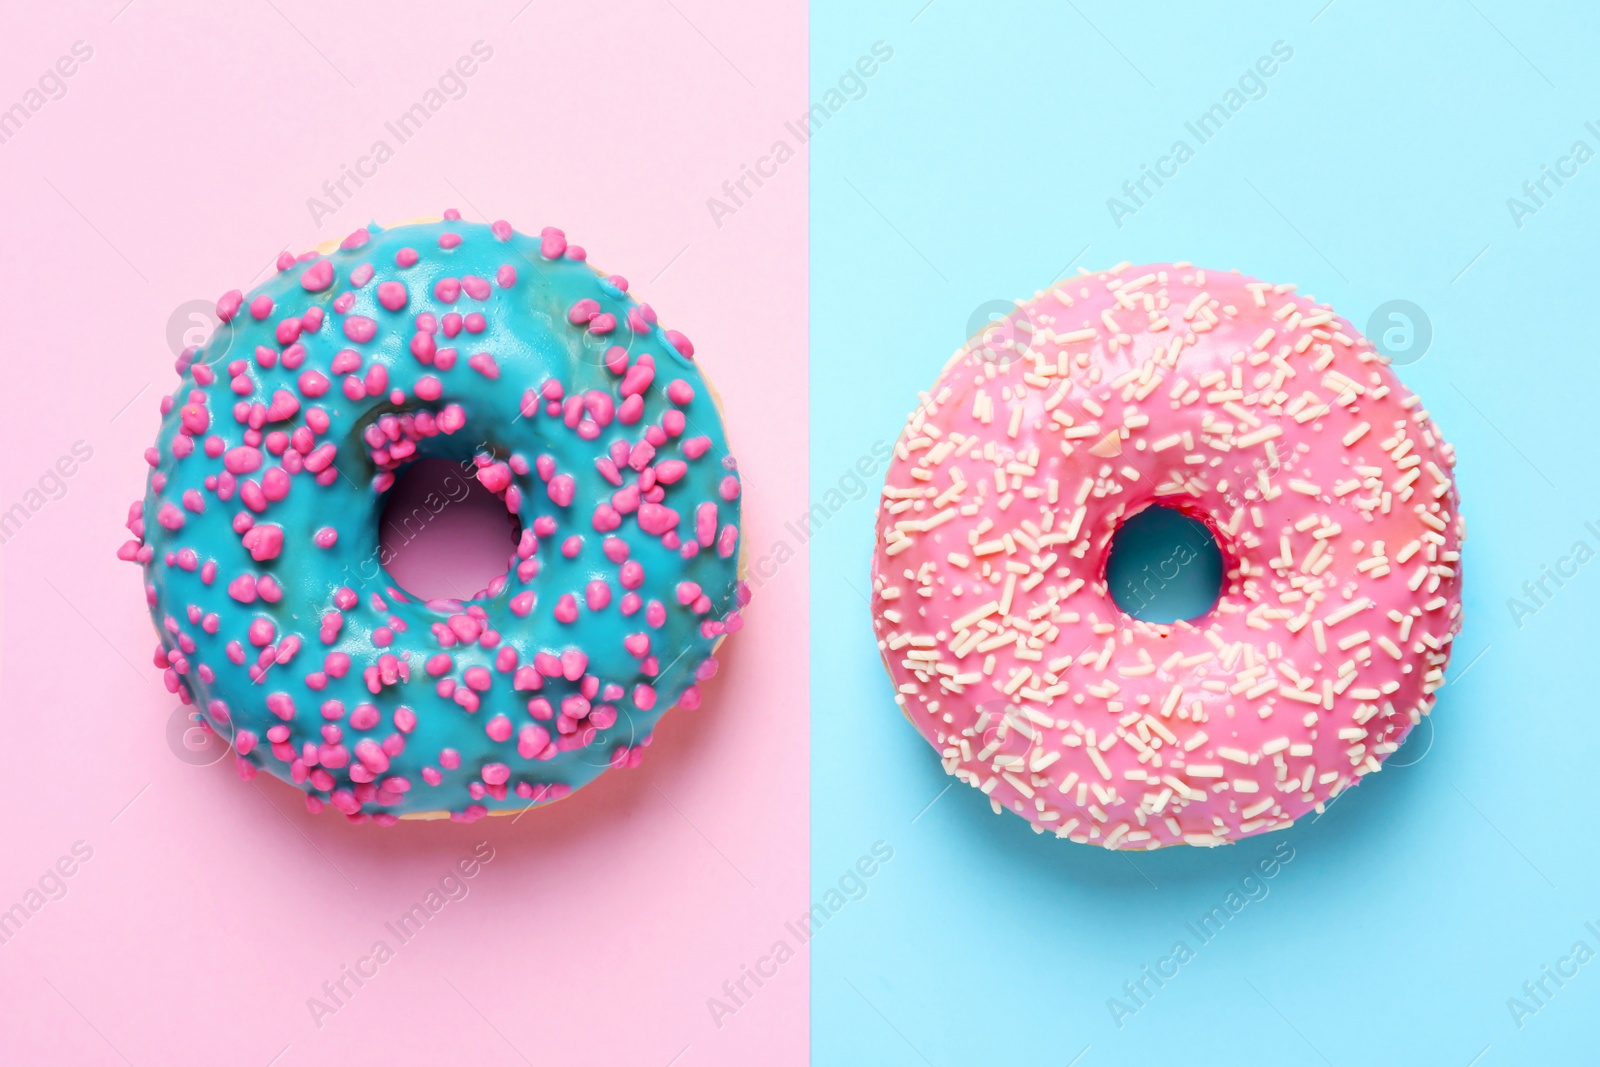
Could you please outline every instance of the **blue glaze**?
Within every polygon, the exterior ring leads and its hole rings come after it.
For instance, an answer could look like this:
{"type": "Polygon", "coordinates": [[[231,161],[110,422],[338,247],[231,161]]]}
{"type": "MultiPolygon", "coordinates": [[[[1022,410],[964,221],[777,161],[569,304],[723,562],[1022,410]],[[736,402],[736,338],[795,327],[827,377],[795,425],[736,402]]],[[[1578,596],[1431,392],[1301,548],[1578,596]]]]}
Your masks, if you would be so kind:
{"type": "MultiPolygon", "coordinates": [[[[241,761],[292,781],[290,758],[324,742],[325,702],[343,702],[340,745],[353,754],[326,789],[303,777],[297,787],[348,812],[389,815],[517,809],[565,795],[598,777],[621,746],[638,746],[705,671],[720,634],[738,628],[737,530],[686,559],[627,513],[615,531],[645,570],[639,597],[665,607],[664,624],[652,628],[643,609],[625,618],[619,573],[590,517],[616,491],[594,462],[619,440],[632,445],[674,408],[682,411],[688,427],[662,444],[652,462],[682,458],[688,467],[660,502],[680,514],[676,532],[694,541],[698,505],[716,503],[718,536],[739,523],[739,499],[724,500],[721,483],[735,472],[719,412],[703,376],[633,298],[579,259],[542,257],[540,238],[513,233],[503,242],[485,225],[446,221],[371,231],[365,245],[299,261],[247,295],[236,316],[192,357],[164,418],[141,520],[129,524],[140,537],[152,613],[167,658],[169,686],[191,698],[222,736],[261,739],[241,761]],[[464,611],[461,603],[417,601],[403,593],[381,564],[378,528],[385,480],[362,433],[382,415],[458,407],[466,418],[458,432],[424,438],[407,463],[422,458],[526,460],[527,474],[513,474],[525,532],[546,515],[556,522],[555,536],[538,537],[538,574],[524,583],[512,568],[502,589],[473,601],[523,666],[538,654],[582,650],[602,688],[590,705],[616,708],[613,726],[577,731],[590,742],[545,760],[518,755],[518,731],[533,722],[558,738],[557,721],[532,718],[529,698],[545,698],[558,712],[582,683],[545,677],[538,692],[514,691],[512,670],[496,669],[500,647],[441,647],[433,627],[464,611]],[[292,432],[319,406],[330,422],[315,444],[335,443],[338,477],[321,486],[308,470],[291,476],[288,495],[252,513],[237,492],[225,502],[213,487],[225,464],[203,447],[213,435],[229,450],[247,443],[235,404],[270,404],[280,390],[299,398],[299,412],[261,430],[292,432]],[[657,366],[639,423],[612,421],[589,441],[543,409],[522,415],[524,394],[557,381],[568,398],[598,389],[620,406],[622,378],[604,364],[615,345],[635,364],[647,353],[657,366]],[[487,317],[483,333],[434,337],[460,354],[449,371],[425,365],[408,348],[421,312],[442,320],[450,311],[487,317]],[[387,769],[370,777],[410,781],[405,792],[352,780],[357,742],[397,735],[395,712],[404,705],[417,721],[387,769]],[[442,650],[454,658],[446,677],[461,686],[467,668],[486,667],[493,677],[475,712],[440,694],[423,664],[442,650]],[[349,400],[330,364],[344,348],[360,353],[359,380],[376,364],[388,370],[387,395],[349,400]],[[240,513],[283,529],[282,553],[261,563],[251,557],[233,523],[240,513]],[[325,313],[318,329],[300,335],[305,362],[288,370],[274,327],[316,306],[325,313]],[[245,635],[257,618],[273,623],[273,645],[298,636],[299,650],[252,680],[259,650],[245,635]],[[180,410],[203,393],[211,422],[182,459],[173,448],[183,431],[180,410]],[[385,652],[407,660],[411,678],[373,693],[363,675],[385,652]],[[446,303],[434,294],[437,280],[471,275],[491,282],[490,296],[446,303]],[[276,578],[282,600],[239,603],[228,584],[243,574],[276,578]],[[602,337],[568,321],[568,310],[585,297],[616,317],[616,328],[602,337]],[[360,595],[332,644],[323,644],[318,625],[342,586],[360,595]],[[543,454],[577,483],[570,506],[552,502],[535,462],[543,454]],[[651,678],[623,638],[646,632],[660,673],[651,678]],[[406,285],[410,302],[397,312],[378,302],[379,284],[393,279],[406,285]],[[350,315],[373,319],[378,333],[366,344],[349,340],[343,326],[350,315]],[[301,276],[324,261],[335,269],[332,286],[307,293],[301,276]],[[703,615],[678,602],[679,584],[695,582],[711,603],[703,615]],[[330,652],[350,656],[349,672],[314,690],[330,652]],[[584,589],[596,578],[611,584],[610,605],[590,611],[584,589]],[[311,369],[332,382],[325,396],[307,397],[296,383],[311,369]],[[212,582],[173,555],[185,548],[217,567],[212,582]],[[558,622],[553,610],[564,592],[580,604],[576,623],[558,622]],[[496,763],[510,767],[504,790],[486,789],[482,770],[496,763]],[[500,374],[491,380],[466,362],[478,351],[493,355],[500,374]],[[378,724],[354,729],[350,715],[362,703],[377,708],[378,724]],[[511,598],[531,588],[538,602],[525,618],[510,610],[511,598]],[[443,384],[438,400],[419,400],[416,383],[430,374],[443,384]],[[513,724],[509,741],[493,741],[485,726],[500,714],[513,724]],[[287,723],[268,706],[269,694],[286,694],[295,710],[287,723]],[[665,392],[675,378],[693,387],[693,400],[676,405],[665,392]],[[175,531],[157,521],[164,504],[177,506],[185,522],[175,531]],[[248,306],[264,293],[275,305],[263,321],[254,320],[248,306]],[[268,729],[287,724],[292,751],[267,742],[268,729]],[[684,456],[682,444],[699,435],[711,442],[699,459],[684,456]],[[657,698],[648,710],[635,702],[636,686],[653,684],[657,698]],[[328,525],[339,531],[336,545],[319,548],[312,536],[328,525]],[[411,268],[397,267],[395,254],[408,246],[421,256],[411,268]],[[370,281],[355,289],[350,275],[365,264],[376,270],[370,281]],[[247,662],[236,665],[225,653],[230,640],[243,644],[247,662]],[[376,646],[373,633],[386,625],[396,630],[391,647],[376,646]],[[204,499],[200,515],[182,508],[189,489],[204,499]],[[510,289],[494,282],[505,263],[518,273],[510,289]],[[222,620],[214,635],[197,622],[212,612],[222,620]],[[232,390],[230,367],[243,370],[243,395],[232,390]],[[560,548],[573,534],[583,543],[571,559],[560,548]],[[195,379],[201,363],[217,373],[207,387],[195,379]],[[440,766],[446,748],[459,752],[458,768],[440,766]],[[258,347],[279,357],[271,368],[258,364],[258,347]],[[347,315],[334,310],[335,299],[354,293],[347,315]],[[453,250],[438,247],[447,232],[463,238],[453,250]],[[429,766],[443,777],[437,786],[423,780],[429,766]]],[[[261,481],[268,467],[295,462],[262,450],[263,467],[236,479],[261,481]]]]}

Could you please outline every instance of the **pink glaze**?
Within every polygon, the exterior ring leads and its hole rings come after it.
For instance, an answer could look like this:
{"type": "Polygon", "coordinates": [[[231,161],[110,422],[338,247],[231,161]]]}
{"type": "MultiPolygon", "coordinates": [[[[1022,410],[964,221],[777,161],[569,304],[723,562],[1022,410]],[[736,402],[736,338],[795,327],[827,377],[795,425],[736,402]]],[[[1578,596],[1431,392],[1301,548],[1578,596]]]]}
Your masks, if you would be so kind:
{"type": "Polygon", "coordinates": [[[1288,287],[1176,263],[1079,275],[1036,297],[957,351],[899,439],[879,509],[873,576],[874,625],[901,707],[955,776],[1057,837],[1120,848],[1218,844],[1287,826],[1379,767],[1433,704],[1461,618],[1459,551],[1464,534],[1450,448],[1421,404],[1351,324],[1288,287]],[[1155,624],[1125,616],[1110,598],[1104,576],[1111,537],[1123,520],[1153,503],[1176,508],[1208,523],[1228,564],[1221,598],[1208,614],[1186,622],[1155,624]]]}

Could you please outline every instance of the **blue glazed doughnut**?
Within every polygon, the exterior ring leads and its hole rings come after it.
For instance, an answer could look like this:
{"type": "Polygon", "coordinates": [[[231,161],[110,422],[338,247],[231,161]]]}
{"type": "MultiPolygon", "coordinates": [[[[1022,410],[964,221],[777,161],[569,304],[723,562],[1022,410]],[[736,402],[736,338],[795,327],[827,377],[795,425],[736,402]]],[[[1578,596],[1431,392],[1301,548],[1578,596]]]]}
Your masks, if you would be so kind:
{"type": "Polygon", "coordinates": [[[660,327],[652,308],[631,298],[625,278],[599,274],[556,228],[525,236],[504,223],[468,224],[451,210],[441,222],[358,230],[327,254],[283,255],[276,276],[245,296],[234,290],[219,300],[217,333],[179,358],[180,387],[165,400],[146,493],[131,509],[121,557],[141,564],[167,687],[234,747],[241,776],[264,770],[302,789],[313,812],[328,804],[356,821],[439,816],[467,819],[559,800],[611,767],[634,766],[666,708],[699,706],[697,683],[715,673],[714,647],[740,625],[740,485],[719,410],[685,337],[660,327]],[[506,573],[470,599],[424,601],[406,593],[385,569],[378,528],[386,495],[407,466],[425,457],[459,461],[500,498],[522,527],[506,573]]]}

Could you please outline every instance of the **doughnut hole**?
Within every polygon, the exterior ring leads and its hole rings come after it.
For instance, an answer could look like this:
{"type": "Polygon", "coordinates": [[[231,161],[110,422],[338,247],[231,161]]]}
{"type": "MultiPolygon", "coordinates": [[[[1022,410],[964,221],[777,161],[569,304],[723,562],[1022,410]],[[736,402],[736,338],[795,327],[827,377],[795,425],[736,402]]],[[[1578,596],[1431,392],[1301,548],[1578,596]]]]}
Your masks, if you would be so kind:
{"type": "Polygon", "coordinates": [[[467,600],[483,592],[494,579],[506,574],[521,533],[521,523],[500,498],[476,479],[471,464],[429,457],[418,461],[400,471],[384,502],[379,525],[379,561],[401,588],[417,598],[467,600]]]}
{"type": "Polygon", "coordinates": [[[1128,517],[1113,534],[1106,566],[1106,580],[1112,599],[1125,614],[1147,622],[1161,624],[1198,618],[1210,612],[1221,595],[1224,574],[1223,555],[1208,525],[1175,509],[1156,505],[1128,517]]]}

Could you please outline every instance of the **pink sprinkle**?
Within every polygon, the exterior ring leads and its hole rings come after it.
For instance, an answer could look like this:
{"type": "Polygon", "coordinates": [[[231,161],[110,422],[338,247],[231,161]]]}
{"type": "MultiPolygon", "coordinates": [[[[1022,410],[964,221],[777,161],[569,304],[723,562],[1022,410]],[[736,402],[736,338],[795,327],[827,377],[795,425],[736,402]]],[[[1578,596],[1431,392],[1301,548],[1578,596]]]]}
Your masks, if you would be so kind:
{"type": "Polygon", "coordinates": [[[329,441],[320,445],[309,454],[304,461],[305,469],[315,474],[319,473],[329,467],[336,455],[337,447],[333,442],[329,441]]]}
{"type": "Polygon", "coordinates": [[[183,406],[180,410],[180,419],[183,431],[194,436],[202,434],[208,429],[210,422],[210,414],[203,404],[190,403],[183,406]]]}
{"type": "Polygon", "coordinates": [[[371,341],[377,332],[377,325],[375,321],[365,316],[351,315],[344,320],[343,329],[346,336],[351,340],[358,343],[365,343],[371,341]]]}
{"type": "Polygon", "coordinates": [[[272,402],[266,412],[266,421],[270,423],[283,421],[293,417],[299,411],[300,405],[299,400],[291,393],[286,390],[279,389],[275,391],[272,402]]]}
{"type": "Polygon", "coordinates": [[[560,657],[562,676],[569,681],[576,681],[582,678],[587,668],[588,662],[587,656],[579,650],[570,649],[563,652],[560,657]]]}
{"type": "Polygon", "coordinates": [[[313,538],[318,547],[326,549],[333,547],[338,542],[338,531],[332,527],[322,527],[316,531],[313,538]]]}
{"type": "Polygon", "coordinates": [[[561,507],[570,506],[575,496],[576,484],[572,476],[567,474],[559,474],[550,480],[547,490],[550,499],[561,507]]]}
{"type": "Polygon", "coordinates": [[[502,493],[511,485],[512,477],[510,467],[503,463],[495,462],[477,469],[476,476],[479,482],[492,492],[502,493]]]}
{"type": "Polygon", "coordinates": [[[260,647],[271,643],[276,635],[275,626],[270,619],[259,617],[251,622],[247,630],[247,635],[252,644],[260,647]]]}
{"type": "Polygon", "coordinates": [[[456,614],[449,617],[447,624],[456,637],[464,643],[470,643],[476,641],[480,635],[482,629],[477,619],[467,614],[456,614]]]}
{"type": "Polygon", "coordinates": [[[645,362],[643,358],[630,368],[624,378],[621,388],[622,394],[627,397],[642,393],[653,381],[655,371],[653,365],[645,362]]]}
{"type": "Polygon", "coordinates": [[[253,559],[259,562],[277,558],[280,553],[284,540],[282,527],[272,524],[261,524],[253,527],[246,532],[242,540],[243,545],[250,553],[253,559]]]}
{"type": "Polygon", "coordinates": [[[430,365],[434,363],[437,348],[436,343],[431,333],[420,332],[412,337],[409,346],[411,352],[423,365],[430,365]]]}
{"type": "Polygon", "coordinates": [[[724,500],[731,501],[737,499],[740,493],[740,484],[737,478],[731,474],[722,479],[719,488],[720,494],[724,500]]]}
{"type": "Polygon", "coordinates": [[[493,717],[486,725],[485,732],[493,740],[497,742],[504,742],[510,739],[513,731],[513,726],[511,720],[501,713],[493,717]]]}
{"type": "Polygon", "coordinates": [[[333,284],[334,278],[334,270],[331,261],[321,258],[301,275],[300,282],[303,288],[309,292],[320,292],[325,290],[333,284]]]}
{"type": "Polygon", "coordinates": [[[637,517],[640,528],[652,536],[661,536],[677,526],[679,519],[678,513],[674,510],[658,504],[647,503],[640,506],[637,517]]]}
{"type": "Polygon", "coordinates": [[[554,610],[554,614],[557,620],[565,624],[575,623],[579,614],[576,600],[571,593],[561,595],[554,610]]]}
{"type": "Polygon", "coordinates": [[[377,297],[380,304],[389,311],[400,311],[408,304],[408,292],[406,287],[403,283],[391,280],[380,283],[377,289],[377,297]]]}
{"type": "Polygon", "coordinates": [[[676,379],[669,384],[667,391],[667,395],[672,402],[681,406],[690,403],[695,396],[693,388],[684,379],[676,379]]]}
{"type": "Polygon", "coordinates": [[[464,673],[463,677],[468,687],[475,691],[482,692],[488,691],[492,683],[492,676],[487,668],[480,666],[475,666],[467,669],[464,673]]]}
{"type": "Polygon", "coordinates": [[[550,735],[544,728],[534,724],[530,723],[524,725],[518,732],[518,755],[525,759],[531,759],[537,757],[550,744],[550,735]]]}
{"type": "Polygon", "coordinates": [[[272,312],[274,305],[270,296],[262,294],[252,300],[249,307],[252,317],[258,321],[266,318],[272,312]]]}
{"type": "MultiPolygon", "coordinates": [[[[296,712],[295,706],[290,695],[284,692],[275,692],[267,694],[266,705],[275,715],[286,722],[294,719],[296,712]]],[[[274,725],[268,732],[269,739],[273,739],[280,729],[274,725]]]]}
{"type": "Polygon", "coordinates": [[[491,231],[496,238],[503,242],[509,240],[513,233],[513,229],[507,221],[502,219],[491,222],[491,231]]]}
{"type": "Polygon", "coordinates": [[[717,529],[718,511],[716,503],[712,501],[705,501],[699,505],[696,511],[696,537],[700,544],[706,547],[712,546],[717,529]]]}
{"type": "Polygon", "coordinates": [[[177,530],[183,527],[186,520],[181,510],[170,502],[165,502],[157,514],[157,521],[168,530],[177,530]]]}
{"type": "Polygon", "coordinates": [[[665,330],[665,334],[668,341],[678,352],[686,358],[693,359],[695,348],[686,336],[676,330],[665,330]]]}
{"type": "Polygon", "coordinates": [[[264,472],[262,482],[262,495],[268,501],[275,502],[284,498],[289,491],[290,481],[288,474],[280,467],[272,467],[264,472]]]}
{"type": "Polygon", "coordinates": [[[598,302],[589,298],[583,298],[578,301],[569,309],[567,317],[569,322],[574,325],[580,325],[587,324],[600,313],[600,306],[598,302]]]}
{"type": "Polygon", "coordinates": [[[502,289],[509,289],[516,284],[518,277],[516,269],[511,264],[503,264],[498,269],[496,276],[496,282],[502,289]]]}
{"type": "Polygon", "coordinates": [[[224,465],[227,470],[235,475],[249,473],[260,468],[262,460],[261,452],[256,448],[247,446],[241,446],[228,450],[224,455],[224,465]]]}
{"type": "Polygon", "coordinates": [[[326,393],[330,386],[329,379],[315,370],[306,370],[298,377],[298,386],[303,396],[311,398],[320,397],[326,393]]]}
{"type": "Polygon", "coordinates": [[[389,769],[390,761],[388,756],[380,745],[369,737],[357,742],[355,746],[355,755],[367,769],[375,774],[382,773],[389,769]]]}
{"type": "Polygon", "coordinates": [[[238,289],[227,291],[217,302],[216,312],[220,321],[229,322],[236,316],[243,300],[243,295],[238,289]]]}
{"type": "Polygon", "coordinates": [[[505,764],[496,762],[487,764],[482,768],[482,777],[484,782],[490,785],[504,785],[510,778],[510,768],[505,764]]]}
{"type": "Polygon", "coordinates": [[[396,253],[395,260],[396,264],[400,267],[405,268],[411,267],[417,263],[419,259],[419,255],[415,249],[408,247],[403,247],[396,253]]]}

